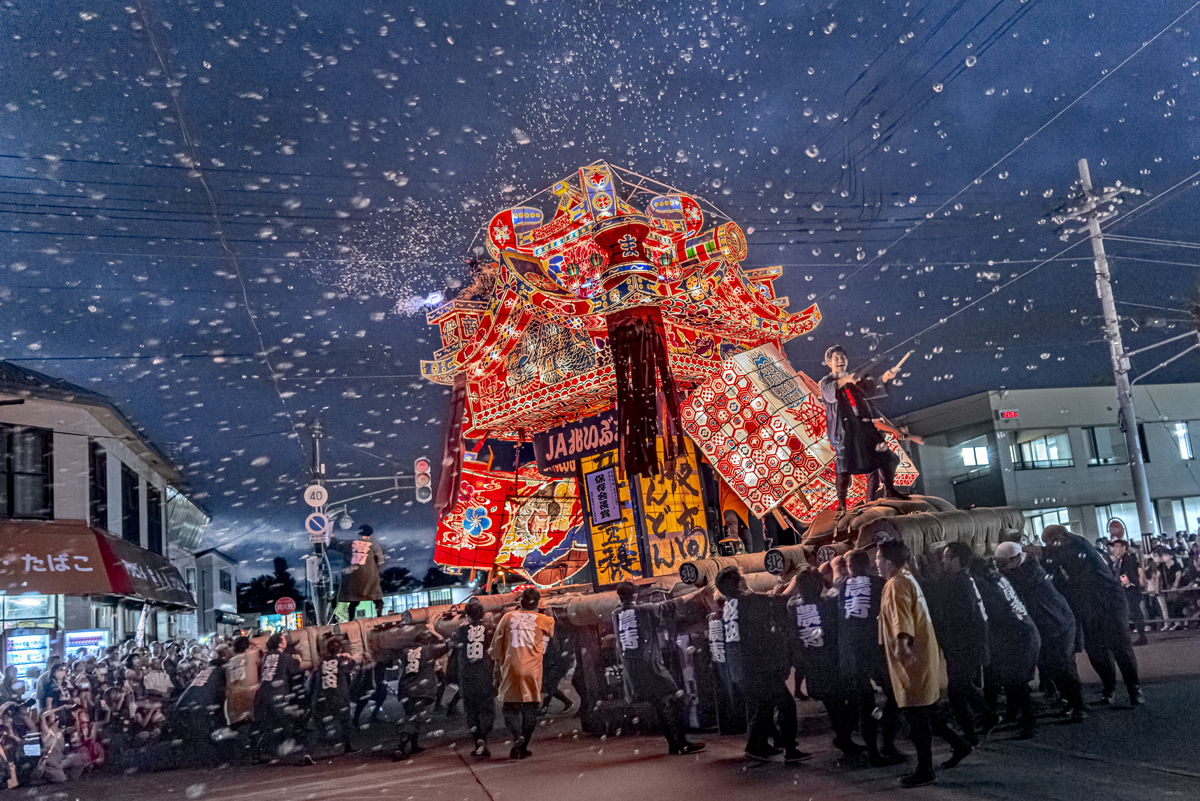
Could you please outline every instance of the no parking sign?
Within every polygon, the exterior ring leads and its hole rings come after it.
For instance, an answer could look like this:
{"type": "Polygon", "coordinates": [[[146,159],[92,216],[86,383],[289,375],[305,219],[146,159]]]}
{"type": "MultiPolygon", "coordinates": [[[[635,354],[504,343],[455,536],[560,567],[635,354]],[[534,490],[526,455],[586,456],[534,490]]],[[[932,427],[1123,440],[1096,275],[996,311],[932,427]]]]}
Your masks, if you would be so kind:
{"type": "Polygon", "coordinates": [[[318,512],[314,512],[307,517],[305,521],[305,527],[310,537],[310,542],[314,544],[328,544],[331,527],[330,521],[327,515],[318,512]]]}

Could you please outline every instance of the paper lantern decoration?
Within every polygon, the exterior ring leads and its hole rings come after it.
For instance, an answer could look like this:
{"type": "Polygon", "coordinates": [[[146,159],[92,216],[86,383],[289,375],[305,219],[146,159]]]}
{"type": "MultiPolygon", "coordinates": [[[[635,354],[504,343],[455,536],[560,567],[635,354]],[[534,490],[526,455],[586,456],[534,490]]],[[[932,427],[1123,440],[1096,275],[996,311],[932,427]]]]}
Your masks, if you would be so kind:
{"type": "Polygon", "coordinates": [[[462,466],[462,478],[455,505],[439,516],[434,549],[434,563],[453,568],[491,570],[500,548],[505,523],[507,498],[513,483],[513,473],[489,470],[482,462],[465,461],[462,466]]]}
{"type": "Polygon", "coordinates": [[[787,298],[776,298],[772,283],[781,273],[780,268],[743,269],[740,264],[747,254],[745,236],[734,221],[714,219],[695,198],[676,192],[653,194],[642,179],[604,162],[595,162],[552,184],[550,197],[557,197],[558,208],[548,214],[523,204],[497,213],[485,229],[485,245],[495,263],[487,270],[495,279],[489,293],[450,300],[428,314],[427,322],[438,327],[444,347],[421,366],[424,377],[450,385],[458,374],[467,376],[468,438],[520,439],[522,432],[541,431],[612,407],[616,392],[614,370],[608,355],[606,316],[640,307],[658,307],[669,343],[669,371],[681,388],[689,388],[720,372],[722,359],[766,343],[777,343],[811,331],[821,319],[815,304],[797,313],[787,312],[787,298]]]}
{"type": "Polygon", "coordinates": [[[521,468],[519,476],[509,471],[490,470],[481,462],[465,461],[458,501],[453,508],[439,517],[434,554],[434,562],[448,568],[489,570],[498,569],[517,574],[541,586],[561,584],[588,564],[586,531],[574,479],[557,480],[541,475],[533,466],[521,468]]]}
{"type": "Polygon", "coordinates": [[[584,522],[575,479],[548,479],[531,466],[520,469],[507,500],[507,511],[503,539],[495,560],[496,568],[525,576],[541,587],[560,584],[586,566],[589,560],[584,522]]]}

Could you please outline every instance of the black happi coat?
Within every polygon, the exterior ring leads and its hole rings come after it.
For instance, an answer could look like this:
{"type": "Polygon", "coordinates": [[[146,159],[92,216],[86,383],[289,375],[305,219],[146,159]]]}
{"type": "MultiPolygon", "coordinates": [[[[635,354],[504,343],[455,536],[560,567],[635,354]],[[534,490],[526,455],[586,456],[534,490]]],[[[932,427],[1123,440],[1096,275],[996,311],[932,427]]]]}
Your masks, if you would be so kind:
{"type": "Polygon", "coordinates": [[[1078,535],[1068,533],[1063,543],[1048,549],[1054,568],[1058,573],[1067,598],[1080,620],[1087,620],[1097,614],[1110,614],[1125,606],[1126,598],[1124,588],[1111,566],[1086,539],[1078,535]]]}
{"type": "Polygon", "coordinates": [[[1005,575],[1020,597],[1037,627],[1043,644],[1067,642],[1073,650],[1076,643],[1076,620],[1071,607],[1042,567],[1031,557],[1027,556],[1023,562],[1005,575]]]}
{"type": "Polygon", "coordinates": [[[1027,683],[1032,680],[1040,651],[1041,639],[1037,628],[1025,605],[1008,579],[998,574],[991,574],[977,577],[975,582],[988,615],[988,643],[991,657],[987,675],[999,685],[1027,683]]]}
{"type": "MultiPolygon", "coordinates": [[[[831,373],[820,380],[820,387],[825,407],[828,439],[836,455],[836,473],[868,474],[896,463],[899,459],[886,446],[883,438],[871,420],[878,416],[871,403],[871,399],[854,383],[838,388],[836,380],[831,373]],[[884,446],[883,450],[876,450],[880,446],[884,446]]],[[[875,398],[885,396],[886,391],[875,394],[875,398]]]]}
{"type": "Polygon", "coordinates": [[[888,675],[883,651],[879,641],[879,616],[884,580],[878,576],[850,576],[837,584],[838,612],[838,643],[840,672],[848,689],[868,689],[870,679],[885,687],[888,675]]]}
{"type": "Polygon", "coordinates": [[[678,692],[678,686],[665,665],[659,643],[659,631],[670,630],[676,614],[676,604],[672,600],[654,603],[625,604],[613,612],[613,624],[622,660],[625,696],[628,702],[654,702],[678,692]]]}
{"type": "Polygon", "coordinates": [[[426,644],[408,646],[402,651],[399,659],[400,675],[398,694],[401,698],[436,699],[438,683],[436,671],[436,661],[450,650],[451,645],[446,643],[426,644]]]}
{"type": "Polygon", "coordinates": [[[254,707],[256,720],[282,712],[284,708],[295,699],[294,682],[300,671],[298,659],[292,651],[286,649],[266,653],[262,658],[259,668],[259,686],[255,696],[254,707]]]}
{"type": "Polygon", "coordinates": [[[833,699],[839,692],[838,606],[836,597],[821,598],[815,605],[806,603],[796,596],[788,601],[787,607],[794,626],[795,641],[793,646],[797,670],[803,675],[809,696],[820,700],[833,699]]]}
{"type": "Polygon", "coordinates": [[[476,623],[470,621],[456,630],[451,638],[458,672],[458,682],[464,697],[476,700],[488,701],[495,697],[494,676],[494,665],[489,653],[492,636],[492,629],[482,622],[476,623]]]}
{"type": "Polygon", "coordinates": [[[989,662],[988,622],[976,582],[965,571],[952,574],[932,583],[930,597],[931,614],[937,637],[951,672],[976,670],[989,662]]]}
{"type": "Polygon", "coordinates": [[[769,686],[772,682],[785,679],[791,667],[792,625],[788,618],[786,598],[751,592],[735,598],[728,598],[722,611],[724,627],[726,655],[735,683],[747,685],[769,686]]]}

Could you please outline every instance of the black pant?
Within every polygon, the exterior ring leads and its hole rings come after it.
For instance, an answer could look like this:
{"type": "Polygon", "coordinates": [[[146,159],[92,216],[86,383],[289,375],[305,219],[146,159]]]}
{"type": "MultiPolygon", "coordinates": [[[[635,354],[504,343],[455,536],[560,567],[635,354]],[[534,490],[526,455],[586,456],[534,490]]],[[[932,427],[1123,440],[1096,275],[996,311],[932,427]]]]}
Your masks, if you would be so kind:
{"type": "Polygon", "coordinates": [[[779,740],[775,744],[787,748],[796,748],[797,720],[795,700],[788,691],[784,678],[748,677],[744,686],[748,710],[751,716],[750,730],[746,750],[753,752],[766,751],[767,739],[777,730],[775,721],[777,712],[779,740]]]}
{"type": "Polygon", "coordinates": [[[516,747],[527,748],[536,727],[538,702],[526,702],[524,703],[504,703],[503,708],[503,715],[506,725],[514,739],[516,747]]]}
{"type": "Polygon", "coordinates": [[[473,738],[477,740],[486,740],[494,725],[495,698],[492,696],[464,694],[462,697],[468,728],[473,738]]]}
{"type": "Polygon", "coordinates": [[[398,726],[401,741],[408,740],[415,746],[421,732],[430,721],[435,699],[428,697],[407,697],[403,699],[404,714],[398,726]]]}
{"type": "Polygon", "coordinates": [[[875,693],[868,679],[864,678],[854,694],[853,705],[869,755],[873,757],[879,757],[880,751],[891,752],[895,750],[895,738],[899,728],[899,709],[890,690],[887,694],[887,700],[882,710],[882,717],[877,721],[873,714],[876,707],[875,693]]]}
{"type": "Polygon", "coordinates": [[[354,751],[352,716],[348,700],[341,703],[334,699],[319,699],[314,705],[313,719],[319,738],[327,743],[337,741],[342,743],[346,752],[354,751]]]}
{"type": "Polygon", "coordinates": [[[657,699],[655,705],[661,728],[671,750],[678,750],[686,744],[686,735],[687,727],[682,700],[678,694],[668,694],[657,699]]]}
{"type": "MultiPolygon", "coordinates": [[[[868,489],[867,500],[873,500],[878,491],[878,483],[882,482],[884,486],[884,497],[898,497],[894,488],[894,480],[895,470],[898,465],[897,460],[891,459],[886,467],[881,467],[868,474],[868,489]]],[[[851,473],[836,472],[835,477],[835,490],[839,509],[844,509],[846,504],[846,497],[853,477],[851,473]]]]}
{"type": "Polygon", "coordinates": [[[1140,588],[1134,587],[1125,587],[1125,591],[1127,603],[1133,629],[1139,636],[1143,634],[1145,630],[1145,621],[1142,609],[1142,592],[1140,588]]]}
{"type": "Polygon", "coordinates": [[[840,694],[822,700],[829,716],[832,728],[835,734],[835,744],[842,746],[850,742],[857,720],[857,706],[854,699],[840,694]]]}
{"type": "Polygon", "coordinates": [[[1129,632],[1129,613],[1123,597],[1116,599],[1120,603],[1110,603],[1097,607],[1089,608],[1082,620],[1085,650],[1092,665],[1101,680],[1105,694],[1111,694],[1115,688],[1115,667],[1120,669],[1124,682],[1131,696],[1135,693],[1139,683],[1138,669],[1129,632]]]}
{"type": "Polygon", "coordinates": [[[1039,656],[1039,670],[1044,671],[1046,675],[1042,676],[1043,681],[1048,678],[1067,704],[1068,708],[1082,710],[1084,706],[1081,687],[1075,657],[1074,637],[1069,640],[1063,638],[1055,639],[1043,638],[1041,652],[1039,656]]]}
{"type": "Polygon", "coordinates": [[[372,717],[380,714],[388,693],[388,686],[386,682],[386,675],[388,668],[387,662],[375,663],[369,675],[364,671],[364,681],[360,688],[360,692],[356,703],[354,715],[354,722],[357,726],[360,717],[368,702],[373,701],[375,706],[372,717]],[[373,682],[373,690],[368,695],[367,690],[371,685],[366,682],[373,682]]]}
{"type": "Polygon", "coordinates": [[[271,761],[278,759],[282,756],[280,752],[284,742],[293,736],[294,722],[278,704],[264,699],[264,702],[255,705],[253,738],[255,757],[260,760],[271,761]]]}
{"type": "Polygon", "coordinates": [[[989,712],[981,691],[975,684],[975,679],[980,670],[969,665],[960,665],[948,669],[948,698],[954,717],[967,741],[974,741],[976,736],[972,709],[984,715],[989,712]]]}
{"type": "Polygon", "coordinates": [[[932,736],[935,732],[939,737],[951,745],[955,752],[967,751],[971,747],[947,725],[937,703],[929,706],[904,708],[903,711],[909,725],[910,737],[917,751],[917,773],[931,773],[933,769],[932,762],[932,736]]]}
{"type": "Polygon", "coordinates": [[[1015,712],[1017,724],[1023,731],[1031,732],[1035,724],[1035,719],[1031,694],[1027,682],[1015,682],[1004,685],[1007,707],[1015,712]]]}

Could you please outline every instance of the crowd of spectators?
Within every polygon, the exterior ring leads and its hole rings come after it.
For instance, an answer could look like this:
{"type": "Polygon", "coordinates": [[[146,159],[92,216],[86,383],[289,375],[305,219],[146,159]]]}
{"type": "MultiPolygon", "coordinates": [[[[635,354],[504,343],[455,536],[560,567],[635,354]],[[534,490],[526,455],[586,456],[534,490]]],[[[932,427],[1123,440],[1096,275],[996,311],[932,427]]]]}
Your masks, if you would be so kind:
{"type": "Polygon", "coordinates": [[[172,700],[213,657],[209,649],[195,642],[152,643],[147,647],[138,647],[131,641],[98,654],[80,653],[50,657],[43,667],[31,668],[23,677],[15,666],[7,666],[0,687],[0,778],[9,788],[35,781],[59,783],[123,758],[133,749],[141,750],[160,741],[167,723],[167,709],[172,700]]]}
{"type": "MultiPolygon", "coordinates": [[[[880,767],[905,761],[895,742],[903,719],[917,749],[917,764],[904,783],[913,787],[934,780],[931,739],[935,734],[952,746],[944,767],[954,767],[997,726],[1008,725],[1022,738],[1034,737],[1036,717],[1031,685],[1036,677],[1043,704],[1071,724],[1088,715],[1075,661],[1084,651],[1102,682],[1099,704],[1114,704],[1118,672],[1133,706],[1144,703],[1133,646],[1144,637],[1143,601],[1157,599],[1163,629],[1193,624],[1195,604],[1177,591],[1195,582],[1195,538],[1157,543],[1146,556],[1121,536],[1094,545],[1060,526],[1049,526],[1038,546],[1020,544],[1014,531],[987,560],[959,542],[934,553],[911,555],[899,541],[853,551],[787,576],[768,592],[752,592],[736,567],[723,568],[711,583],[677,598],[645,603],[634,584],[621,584],[605,641],[618,654],[627,702],[649,705],[674,754],[696,753],[704,745],[688,739],[680,678],[664,662],[665,635],[690,626],[709,653],[716,707],[746,722],[748,758],[799,762],[811,756],[797,747],[796,699],[811,698],[824,703],[838,750],[880,767]]],[[[478,596],[448,613],[438,626],[386,623],[375,626],[373,654],[351,648],[344,632],[325,630],[306,664],[286,631],[263,637],[120,644],[97,654],[82,652],[52,658],[23,676],[10,666],[0,682],[0,784],[59,783],[107,766],[119,770],[251,762],[313,763],[314,755],[358,751],[365,729],[399,761],[418,753],[436,708],[463,706],[475,757],[490,757],[489,741],[498,707],[510,734],[511,759],[527,759],[539,717],[555,698],[572,707],[558,687],[574,667],[573,628],[539,612],[540,593],[527,587],[510,607],[487,614],[478,596]]]]}
{"type": "Polygon", "coordinates": [[[515,757],[529,757],[528,742],[538,718],[555,697],[570,705],[556,685],[573,669],[573,646],[547,650],[552,619],[537,612],[539,593],[530,589],[512,615],[489,617],[484,639],[482,614],[470,603],[462,615],[462,635],[448,641],[424,625],[383,624],[378,630],[401,629],[390,645],[372,658],[351,655],[346,635],[329,630],[322,636],[316,664],[304,668],[296,646],[285,631],[258,637],[217,638],[205,644],[193,640],[150,643],[143,647],[131,640],[98,654],[83,652],[52,658],[23,675],[9,665],[0,684],[0,787],[65,782],[106,767],[119,771],[258,762],[311,765],[315,755],[359,751],[362,732],[375,726],[375,740],[389,747],[397,760],[423,751],[420,741],[439,699],[446,699],[449,714],[462,702],[473,728],[486,740],[498,696],[514,733],[515,757]],[[496,626],[515,626],[513,637],[492,638],[496,626]],[[391,693],[398,702],[386,718],[381,713],[391,693]],[[534,619],[537,637],[526,636],[525,617],[534,619]],[[543,663],[552,684],[542,698],[543,663]]]}
{"type": "Polygon", "coordinates": [[[1114,520],[1109,527],[1110,536],[1096,540],[1096,548],[1106,559],[1124,586],[1137,639],[1135,644],[1145,644],[1145,631],[1172,631],[1200,627],[1200,545],[1195,534],[1181,532],[1156,540],[1148,549],[1126,538],[1123,525],[1114,520]]]}

